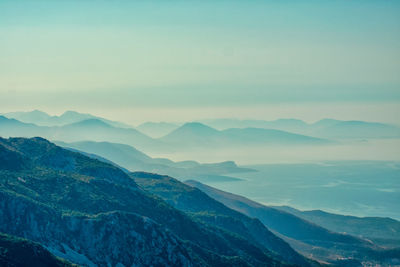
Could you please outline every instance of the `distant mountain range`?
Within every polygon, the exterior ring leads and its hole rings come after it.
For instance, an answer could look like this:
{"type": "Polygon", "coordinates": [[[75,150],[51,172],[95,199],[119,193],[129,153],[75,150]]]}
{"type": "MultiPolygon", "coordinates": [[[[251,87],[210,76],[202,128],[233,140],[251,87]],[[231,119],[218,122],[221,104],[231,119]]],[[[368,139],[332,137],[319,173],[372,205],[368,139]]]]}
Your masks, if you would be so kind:
{"type": "Polygon", "coordinates": [[[116,127],[127,128],[132,128],[131,126],[120,122],[109,120],[89,114],[81,113],[74,111],[65,111],[62,115],[58,116],[52,116],[42,111],[36,110],[28,112],[12,112],[0,114],[1,115],[10,118],[16,119],[22,122],[28,123],[32,123],[41,126],[62,126],[68,124],[79,122],[84,120],[93,119],[97,119],[106,122],[106,123],[116,127]]]}
{"type": "Polygon", "coordinates": [[[200,147],[211,149],[219,147],[263,146],[266,145],[321,145],[332,144],[332,141],[324,139],[311,137],[277,130],[252,128],[240,129],[230,129],[222,131],[217,130],[200,123],[187,123],[162,138],[155,139],[148,136],[133,128],[122,128],[113,126],[102,120],[98,119],[89,119],[61,126],[41,126],[31,123],[26,123],[13,119],[0,116],[0,136],[7,137],[17,136],[26,137],[31,137],[40,136],[48,139],[69,142],[87,141],[108,142],[127,144],[144,151],[169,152],[187,150],[200,147]]]}
{"type": "Polygon", "coordinates": [[[188,148],[193,147],[221,147],[265,145],[294,145],[298,144],[319,145],[332,143],[332,141],[324,139],[295,134],[279,130],[255,128],[246,128],[242,129],[238,128],[233,128],[220,131],[200,123],[186,123],[167,135],[159,139],[164,143],[173,144],[176,146],[183,146],[188,148]]]}
{"type": "Polygon", "coordinates": [[[238,180],[240,179],[227,176],[224,176],[227,174],[253,171],[255,170],[239,167],[233,162],[225,162],[209,164],[201,164],[195,161],[187,161],[175,162],[168,159],[160,158],[153,158],[134,148],[129,145],[105,142],[82,141],[73,143],[57,142],[55,143],[61,146],[78,150],[84,152],[97,155],[107,159],[130,171],[143,171],[169,175],[181,179],[195,178],[201,181],[213,180],[214,181],[229,181],[238,180]]]}
{"type": "Polygon", "coordinates": [[[179,127],[179,125],[177,124],[165,122],[146,122],[144,123],[139,125],[135,128],[153,138],[159,138],[168,134],[179,127]]]}
{"type": "Polygon", "coordinates": [[[359,121],[345,121],[330,119],[323,119],[314,123],[309,124],[301,120],[293,119],[280,119],[272,121],[258,120],[221,119],[200,121],[215,128],[222,130],[232,128],[255,128],[274,129],[323,138],[341,139],[356,138],[400,138],[400,129],[398,126],[382,123],[359,121]]]}
{"type": "Polygon", "coordinates": [[[99,119],[89,119],[61,126],[39,126],[35,124],[21,122],[15,119],[9,119],[3,116],[0,116],[0,136],[7,137],[15,136],[28,137],[33,137],[38,136],[54,140],[58,140],[68,142],[74,142],[86,140],[97,141],[105,141],[121,143],[125,143],[142,148],[157,147],[159,142],[132,128],[123,128],[115,127],[99,119]]]}
{"type": "Polygon", "coordinates": [[[53,140],[68,142],[89,141],[121,143],[130,145],[147,152],[170,152],[202,148],[221,148],[228,147],[276,145],[319,145],[334,144],[335,140],[352,139],[362,140],[367,139],[400,138],[400,128],[393,125],[381,123],[358,121],[343,121],[331,119],[324,119],[315,123],[309,124],[297,119],[281,119],[273,121],[255,120],[221,119],[207,120],[182,124],[162,122],[146,122],[135,128],[120,122],[109,120],[89,114],[85,114],[73,111],[68,111],[59,116],[51,116],[41,111],[36,110],[31,112],[19,112],[5,113],[0,116],[0,136],[21,136],[26,137],[41,136],[53,140]]]}
{"type": "Polygon", "coordinates": [[[398,245],[400,230],[400,222],[386,218],[360,218],[348,216],[337,215],[314,211],[310,212],[301,212],[289,207],[270,207],[263,205],[241,196],[222,191],[192,180],[184,183],[202,190],[209,196],[230,208],[253,218],[258,218],[267,227],[275,232],[290,244],[298,251],[307,256],[323,262],[328,262],[342,266],[349,264],[353,266],[364,264],[367,262],[384,263],[390,265],[400,260],[400,251],[398,245]],[[359,263],[351,261],[347,263],[337,259],[350,259],[357,260],[359,263]],[[371,238],[378,243],[384,247],[379,247],[370,241],[371,238]],[[397,245],[393,246],[394,238],[397,238],[397,245]],[[389,239],[391,235],[392,240],[389,239]]]}

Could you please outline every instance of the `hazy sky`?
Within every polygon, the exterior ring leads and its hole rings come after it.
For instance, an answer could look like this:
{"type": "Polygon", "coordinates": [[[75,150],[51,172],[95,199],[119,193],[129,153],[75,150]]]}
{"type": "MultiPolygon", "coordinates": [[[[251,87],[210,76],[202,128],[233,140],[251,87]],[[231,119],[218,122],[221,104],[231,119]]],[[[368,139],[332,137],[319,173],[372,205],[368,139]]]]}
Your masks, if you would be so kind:
{"type": "Polygon", "coordinates": [[[0,112],[39,109],[55,114],[70,109],[87,112],[129,122],[139,122],[145,120],[190,120],[211,117],[231,117],[269,119],[284,117],[296,117],[310,121],[325,117],[400,122],[400,1],[343,0],[293,1],[288,0],[194,1],[16,1],[0,0],[0,112]]]}

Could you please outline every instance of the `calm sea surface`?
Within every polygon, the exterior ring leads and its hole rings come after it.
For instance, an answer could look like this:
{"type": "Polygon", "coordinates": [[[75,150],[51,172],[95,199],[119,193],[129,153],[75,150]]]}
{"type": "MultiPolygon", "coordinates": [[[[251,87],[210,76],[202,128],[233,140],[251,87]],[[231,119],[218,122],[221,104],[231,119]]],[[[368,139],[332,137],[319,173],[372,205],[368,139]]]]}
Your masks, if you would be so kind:
{"type": "Polygon", "coordinates": [[[258,170],[258,172],[235,174],[229,175],[244,179],[243,181],[214,183],[209,181],[207,184],[222,190],[245,196],[253,200],[270,205],[288,205],[303,210],[320,209],[325,211],[358,216],[374,216],[389,217],[400,220],[400,162],[360,161],[328,161],[315,164],[277,164],[244,166],[258,170]]]}

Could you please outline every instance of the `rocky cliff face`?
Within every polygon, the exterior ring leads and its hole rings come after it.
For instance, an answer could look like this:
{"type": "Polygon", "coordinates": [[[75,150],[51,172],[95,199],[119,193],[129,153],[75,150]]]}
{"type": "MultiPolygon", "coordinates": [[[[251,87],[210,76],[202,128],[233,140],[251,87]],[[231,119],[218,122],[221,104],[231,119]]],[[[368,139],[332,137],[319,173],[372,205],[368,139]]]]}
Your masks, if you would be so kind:
{"type": "Polygon", "coordinates": [[[59,213],[46,206],[37,205],[22,197],[0,193],[0,231],[19,236],[39,242],[56,255],[70,260],[79,264],[93,266],[97,265],[104,266],[117,266],[118,264],[126,266],[148,266],[152,265],[173,266],[192,266],[193,259],[180,239],[150,219],[133,213],[116,211],[107,213],[98,214],[94,216],[80,215],[68,215],[59,213]]]}

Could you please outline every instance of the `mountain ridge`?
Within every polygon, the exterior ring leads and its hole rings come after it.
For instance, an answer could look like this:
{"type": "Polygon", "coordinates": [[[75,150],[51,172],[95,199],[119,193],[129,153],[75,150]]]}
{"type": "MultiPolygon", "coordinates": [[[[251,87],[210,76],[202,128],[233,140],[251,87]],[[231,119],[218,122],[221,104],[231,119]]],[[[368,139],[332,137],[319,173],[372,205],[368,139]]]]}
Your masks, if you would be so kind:
{"type": "MultiPolygon", "coordinates": [[[[390,264],[400,260],[400,249],[380,247],[364,237],[337,232],[333,231],[332,227],[326,228],[321,227],[320,221],[304,216],[296,216],[297,214],[292,212],[288,212],[284,209],[266,206],[241,196],[219,190],[192,180],[184,182],[189,185],[198,188],[216,200],[224,204],[228,207],[251,217],[260,219],[267,227],[290,244],[298,251],[307,256],[322,261],[342,265],[336,260],[350,258],[357,261],[352,264],[370,264],[367,262],[390,264]]],[[[340,225],[346,222],[339,219],[334,222],[335,225],[340,225]]],[[[367,228],[363,229],[366,235],[368,232],[367,228]]]]}
{"type": "Polygon", "coordinates": [[[195,147],[202,146],[235,146],[256,144],[258,145],[275,143],[274,144],[288,145],[299,144],[330,144],[332,141],[324,139],[307,136],[274,129],[250,128],[231,128],[220,131],[201,123],[187,123],[176,129],[170,133],[158,139],[164,142],[179,145],[191,146],[195,147]]]}
{"type": "MultiPolygon", "coordinates": [[[[4,148],[21,154],[27,165],[21,170],[0,169],[0,231],[39,242],[56,255],[65,257],[69,260],[104,265],[110,264],[114,266],[120,263],[130,267],[134,263],[144,266],[153,265],[206,266],[230,266],[234,263],[243,266],[288,266],[283,262],[276,259],[270,251],[234,234],[209,225],[202,224],[141,188],[123,171],[114,166],[59,147],[42,138],[13,138],[5,139],[1,138],[0,143],[4,148]]],[[[0,152],[0,157],[7,156],[0,152]]]]}

